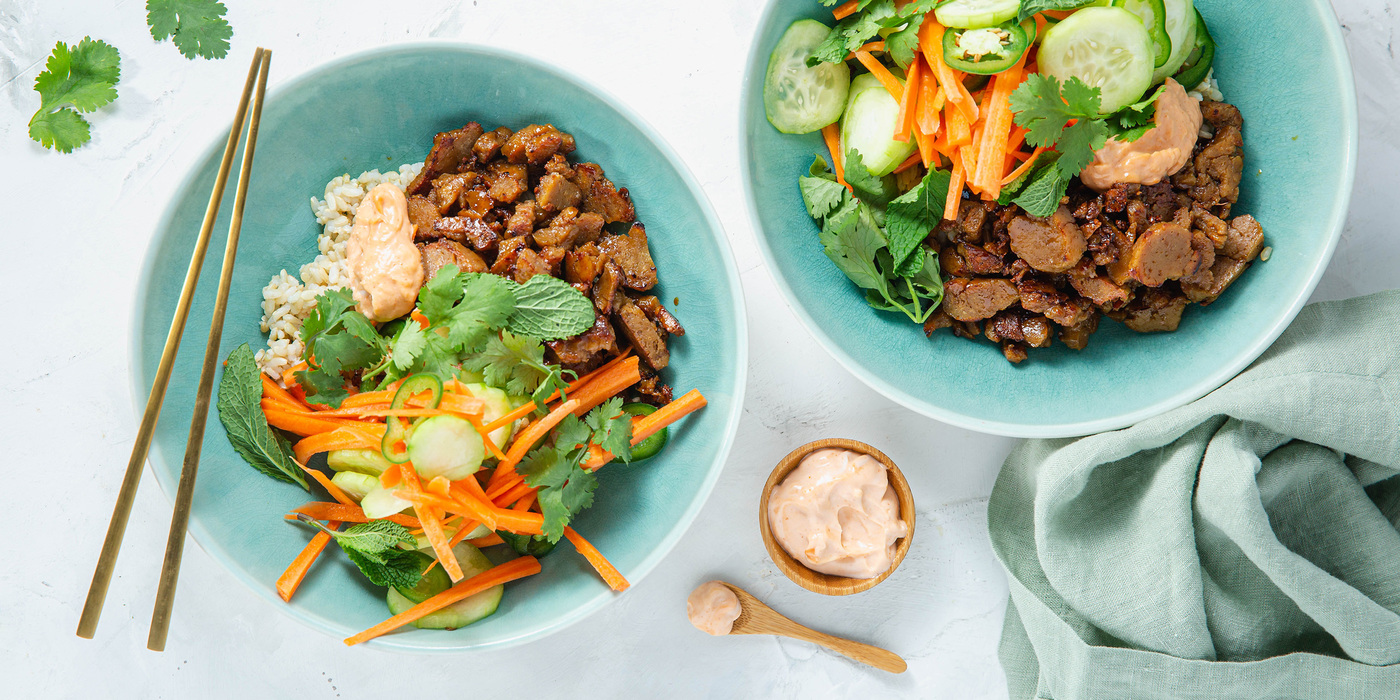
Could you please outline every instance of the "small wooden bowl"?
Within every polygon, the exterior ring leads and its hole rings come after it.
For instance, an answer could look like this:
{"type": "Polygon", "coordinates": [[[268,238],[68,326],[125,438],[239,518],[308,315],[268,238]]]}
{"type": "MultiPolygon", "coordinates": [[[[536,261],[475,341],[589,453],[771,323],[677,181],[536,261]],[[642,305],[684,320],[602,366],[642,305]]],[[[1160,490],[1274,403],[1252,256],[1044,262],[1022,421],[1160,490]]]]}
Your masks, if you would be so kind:
{"type": "Polygon", "coordinates": [[[884,453],[867,444],[849,439],[832,438],[811,442],[792,451],[779,462],[764,485],[760,500],[760,530],[766,548],[775,564],[792,581],[813,592],[835,596],[848,595],[868,590],[888,578],[903,561],[910,547],[915,527],[915,509],[912,493],[901,471],[884,453]],[[834,448],[849,450],[872,456],[886,466],[890,483],[896,493],[900,508],[900,516],[908,526],[908,534],[897,542],[892,563],[888,570],[873,578],[861,579],[830,575],[811,570],[788,554],[775,539],[771,531],[768,516],[769,497],[773,489],[809,454],[817,450],[834,448]]]}

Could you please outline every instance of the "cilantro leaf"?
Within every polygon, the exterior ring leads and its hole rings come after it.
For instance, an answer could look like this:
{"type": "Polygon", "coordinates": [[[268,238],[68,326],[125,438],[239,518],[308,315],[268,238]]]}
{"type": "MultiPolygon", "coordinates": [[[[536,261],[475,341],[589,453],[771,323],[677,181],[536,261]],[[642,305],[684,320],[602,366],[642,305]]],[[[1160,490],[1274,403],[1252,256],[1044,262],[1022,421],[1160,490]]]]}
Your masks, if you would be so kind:
{"type": "Polygon", "coordinates": [[[1097,0],[1022,0],[1020,12],[1017,19],[1018,24],[1040,12],[1060,10],[1074,10],[1094,4],[1097,0]]]}
{"type": "Polygon", "coordinates": [[[902,27],[887,35],[885,39],[886,51],[901,68],[907,68],[916,54],[919,39],[918,34],[927,13],[938,4],[937,0],[914,0],[903,7],[898,14],[906,20],[902,27]]]}
{"type": "Polygon", "coordinates": [[[585,418],[585,423],[593,432],[592,443],[625,462],[631,462],[632,419],[630,415],[622,410],[623,403],[621,398],[613,398],[605,402],[588,413],[585,418]]]}
{"type": "Polygon", "coordinates": [[[453,306],[463,298],[463,276],[455,264],[449,264],[442,267],[436,276],[432,277],[419,291],[418,306],[421,312],[429,319],[439,319],[448,314],[453,306]]]}
{"type": "Polygon", "coordinates": [[[1057,162],[1061,177],[1067,183],[1082,172],[1094,159],[1096,151],[1104,147],[1110,133],[1105,121],[1093,119],[1082,119],[1074,125],[1067,128],[1056,146],[1061,155],[1057,162]]]}
{"type": "MultiPolygon", "coordinates": [[[[565,426],[561,423],[555,447],[544,446],[532,450],[516,467],[528,485],[538,488],[538,499],[544,519],[543,532],[551,543],[557,542],[563,535],[563,529],[576,514],[592,504],[596,478],[580,466],[581,458],[588,453],[583,447],[562,448],[576,440],[563,436],[565,426]]],[[[584,426],[582,444],[588,441],[586,426],[576,418],[569,416],[575,426],[584,426]]]]}
{"type": "Polygon", "coordinates": [[[242,458],[256,470],[275,479],[309,488],[294,457],[288,441],[272,431],[261,407],[262,385],[252,349],[246,343],[230,351],[218,389],[217,409],[230,443],[242,458]]]}
{"type": "Polygon", "coordinates": [[[1032,72],[1011,95],[1010,102],[1016,124],[1027,129],[1026,142],[1038,147],[1052,147],[1059,139],[1070,116],[1060,97],[1059,81],[1052,76],[1032,72]]]}
{"type": "Polygon", "coordinates": [[[934,169],[929,171],[921,182],[910,191],[890,202],[886,210],[886,237],[895,266],[904,271],[909,264],[907,275],[922,267],[922,256],[913,255],[919,247],[941,220],[952,176],[946,171],[934,169]],[[914,259],[918,263],[909,263],[914,259]]]}
{"type": "Polygon", "coordinates": [[[400,544],[413,545],[416,541],[407,528],[388,520],[375,520],[354,525],[343,531],[331,530],[308,516],[298,514],[298,519],[331,535],[349,558],[372,583],[382,586],[409,587],[417,585],[422,575],[419,559],[411,551],[400,548],[400,544]]]}
{"type": "Polygon", "coordinates": [[[864,164],[861,154],[853,148],[847,151],[845,169],[845,178],[848,184],[854,189],[857,196],[865,202],[874,205],[883,205],[891,200],[895,194],[894,187],[871,173],[864,164]]]}
{"type": "Polygon", "coordinates": [[[849,196],[848,190],[836,182],[819,177],[800,177],[799,182],[799,187],[809,214],[813,218],[819,220],[823,219],[843,204],[849,196]]]}
{"type": "Polygon", "coordinates": [[[1089,86],[1077,77],[1072,77],[1063,83],[1061,93],[1066,103],[1066,110],[1068,114],[1083,118],[1093,118],[1099,115],[1101,107],[1101,92],[1099,88],[1089,86]]]}
{"type": "Polygon", "coordinates": [[[512,288],[518,285],[501,277],[487,273],[473,273],[464,276],[462,301],[436,317],[424,311],[424,315],[432,322],[434,328],[441,326],[448,330],[448,342],[463,352],[474,352],[483,346],[493,330],[503,327],[515,310],[516,298],[512,288]]]}
{"type": "Polygon", "coordinates": [[[838,22],[830,31],[825,39],[813,50],[813,54],[807,60],[807,65],[815,66],[819,63],[843,63],[849,53],[858,49],[877,34],[880,30],[899,26],[906,21],[896,9],[894,0],[873,0],[856,13],[838,22]]]}
{"type": "Polygon", "coordinates": [[[389,357],[394,367],[402,372],[407,372],[415,365],[418,358],[425,351],[428,341],[428,334],[418,323],[410,320],[402,326],[390,345],[389,357]]]}
{"type": "Polygon", "coordinates": [[[876,252],[887,246],[867,204],[853,199],[853,206],[838,211],[828,219],[820,234],[825,253],[850,280],[863,289],[883,289],[886,284],[884,276],[874,263],[876,252]]]}
{"type": "Polygon", "coordinates": [[[595,322],[594,304],[588,298],[564,280],[548,275],[536,275],[514,290],[515,302],[514,313],[510,316],[507,326],[513,333],[541,340],[553,340],[572,337],[588,330],[595,322]]]}
{"type": "Polygon", "coordinates": [[[226,9],[223,3],[216,0],[146,0],[147,20],[153,39],[160,42],[170,37],[182,55],[191,60],[198,56],[208,59],[223,58],[228,52],[232,29],[224,17],[226,9]]]}
{"type": "Polygon", "coordinates": [[[46,63],[46,69],[35,78],[34,88],[41,96],[41,105],[29,122],[29,136],[45,147],[67,153],[90,141],[90,125],[78,114],[93,111],[111,102],[117,97],[116,86],[120,78],[120,56],[116,49],[102,41],[86,37],[74,46],[57,43],[46,63]]]}
{"type": "Polygon", "coordinates": [[[543,406],[553,392],[568,387],[561,367],[544,362],[544,347],[536,339],[516,335],[508,331],[503,331],[498,335],[489,338],[484,349],[474,356],[468,358],[461,364],[465,369],[482,373],[485,383],[517,396],[531,396],[537,406],[543,406]]]}
{"type": "Polygon", "coordinates": [[[556,430],[554,436],[554,443],[556,447],[577,457],[581,458],[592,438],[591,430],[585,421],[579,419],[575,416],[571,415],[565,417],[556,430]]]}

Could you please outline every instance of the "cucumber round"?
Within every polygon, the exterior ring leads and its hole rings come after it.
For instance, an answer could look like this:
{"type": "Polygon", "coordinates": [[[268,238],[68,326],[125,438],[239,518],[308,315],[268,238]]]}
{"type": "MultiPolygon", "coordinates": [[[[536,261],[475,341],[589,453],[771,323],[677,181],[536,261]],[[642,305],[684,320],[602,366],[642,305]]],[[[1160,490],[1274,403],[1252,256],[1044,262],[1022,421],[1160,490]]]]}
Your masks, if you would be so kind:
{"type": "Polygon", "coordinates": [[[935,16],[939,23],[946,27],[959,28],[982,28],[995,26],[1012,20],[1019,14],[1021,7],[1020,0],[952,0],[936,7],[935,16]]]}
{"type": "Polygon", "coordinates": [[[770,57],[764,84],[764,102],[768,120],[780,132],[794,134],[811,133],[836,122],[841,117],[850,87],[850,71],[845,63],[822,63],[809,67],[806,62],[816,47],[824,41],[830,31],[829,27],[815,20],[795,21],[784,33],[770,57]]]}
{"type": "MultiPolygon", "coordinates": [[[[413,625],[426,629],[457,629],[489,616],[496,611],[503,596],[504,585],[497,585],[421,618],[413,625]]],[[[492,563],[480,550],[466,543],[460,543],[452,549],[466,579],[492,568],[492,563]]],[[[418,603],[399,589],[389,588],[386,601],[392,615],[400,614],[418,603]]],[[[424,567],[431,558],[424,555],[424,567]]],[[[434,567],[434,571],[442,571],[440,567],[434,567]]]]}
{"type": "Polygon", "coordinates": [[[417,568],[427,571],[414,587],[390,587],[413,604],[419,603],[448,589],[452,584],[450,578],[441,566],[428,567],[434,561],[433,557],[421,552],[410,552],[410,556],[415,560],[417,568]]]}
{"type": "Polygon", "coordinates": [[[917,149],[917,142],[911,137],[906,143],[892,138],[897,126],[899,107],[898,102],[885,90],[867,89],[856,97],[842,119],[841,132],[841,142],[844,148],[857,150],[865,167],[873,175],[880,178],[890,173],[917,149]]]}
{"type": "Polygon", "coordinates": [[[358,503],[369,493],[382,487],[376,477],[349,471],[337,472],[331,479],[331,482],[342,490],[345,494],[358,503]]]}
{"type": "Polygon", "coordinates": [[[367,518],[374,519],[384,518],[403,511],[411,506],[410,502],[399,498],[393,494],[394,489],[380,487],[367,493],[361,500],[360,505],[367,518]]]}
{"type": "Polygon", "coordinates": [[[1094,7],[1078,11],[1046,32],[1038,56],[1040,71],[1064,81],[1075,78],[1101,90],[1101,111],[1107,115],[1140,100],[1151,84],[1155,59],[1155,48],[1146,28],[1138,17],[1125,9],[1114,7],[1094,7]]]}
{"type": "MultiPolygon", "coordinates": [[[[480,383],[471,383],[464,387],[473,398],[481,399],[485,404],[482,419],[482,424],[488,424],[509,413],[519,405],[503,390],[480,383]]],[[[514,429],[512,424],[492,431],[489,435],[494,444],[503,449],[508,443],[514,429]]]]}
{"type": "Polygon", "coordinates": [[[877,88],[883,89],[883,85],[875,75],[870,73],[862,73],[851,80],[850,88],[848,92],[848,96],[843,114],[849,110],[850,105],[858,95],[868,89],[877,88]]]}
{"type": "Polygon", "coordinates": [[[1173,53],[1173,44],[1166,26],[1166,12],[1163,0],[1113,0],[1113,6],[1125,8],[1141,19],[1154,43],[1155,51],[1155,68],[1165,65],[1173,53]]]}
{"type": "Polygon", "coordinates": [[[1172,52],[1166,63],[1156,68],[1151,83],[1156,84],[1177,73],[1181,68],[1195,45],[1197,15],[1192,0],[1164,0],[1166,30],[1172,42],[1172,52]]]}
{"type": "Polygon", "coordinates": [[[380,475],[391,466],[390,462],[382,456],[381,450],[361,449],[348,449],[344,450],[332,450],[327,453],[327,464],[333,470],[339,472],[354,472],[376,477],[380,475]]]}
{"type": "Polygon", "coordinates": [[[453,416],[433,416],[416,425],[407,440],[407,453],[417,473],[427,481],[442,475],[453,482],[468,477],[479,468],[485,456],[485,447],[480,435],[469,421],[453,416]]]}

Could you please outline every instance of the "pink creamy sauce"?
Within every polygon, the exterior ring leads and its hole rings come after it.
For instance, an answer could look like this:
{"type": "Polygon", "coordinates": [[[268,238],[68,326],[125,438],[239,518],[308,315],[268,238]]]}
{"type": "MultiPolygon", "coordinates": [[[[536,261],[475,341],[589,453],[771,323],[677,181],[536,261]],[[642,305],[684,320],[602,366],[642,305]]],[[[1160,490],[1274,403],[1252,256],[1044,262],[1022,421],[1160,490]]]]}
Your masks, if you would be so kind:
{"type": "Polygon", "coordinates": [[[358,310],[372,321],[386,321],[411,313],[424,280],[421,253],[413,243],[414,227],[409,219],[405,193],[393,184],[384,183],[373,188],[362,200],[357,210],[347,247],[346,259],[350,283],[358,310]]]}
{"type": "Polygon", "coordinates": [[[886,467],[872,456],[848,450],[824,449],[809,454],[770,494],[768,505],[769,526],[775,539],[790,556],[812,570],[831,575],[865,579],[877,577],[891,567],[895,551],[895,541],[908,535],[908,525],[900,518],[898,498],[889,481],[886,467]]]}
{"type": "Polygon", "coordinates": [[[1096,191],[1102,192],[1119,183],[1154,185],[1181,170],[1189,161],[1199,135],[1203,120],[1200,103],[1189,95],[1181,85],[1172,79],[1168,79],[1164,90],[1157,100],[1154,127],[1135,141],[1127,142],[1111,139],[1096,153],[1094,161],[1081,173],[1081,180],[1096,191]]]}
{"type": "Polygon", "coordinates": [[[739,617],[742,607],[736,595],[729,587],[718,581],[711,581],[700,585],[688,597],[686,602],[687,614],[691,623],[697,628],[711,635],[722,636],[731,633],[734,621],[739,617]]]}

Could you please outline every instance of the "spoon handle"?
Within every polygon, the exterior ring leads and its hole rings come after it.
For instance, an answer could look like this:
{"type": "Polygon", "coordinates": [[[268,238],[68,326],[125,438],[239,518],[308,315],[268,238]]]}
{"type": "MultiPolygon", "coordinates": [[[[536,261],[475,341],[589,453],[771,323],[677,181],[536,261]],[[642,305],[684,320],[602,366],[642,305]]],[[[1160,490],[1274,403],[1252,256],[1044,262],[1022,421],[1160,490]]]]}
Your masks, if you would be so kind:
{"type": "Polygon", "coordinates": [[[907,669],[907,664],[899,655],[881,648],[837,637],[813,630],[783,617],[765,621],[770,633],[816,644],[841,654],[851,659],[891,673],[904,673],[907,669]]]}

